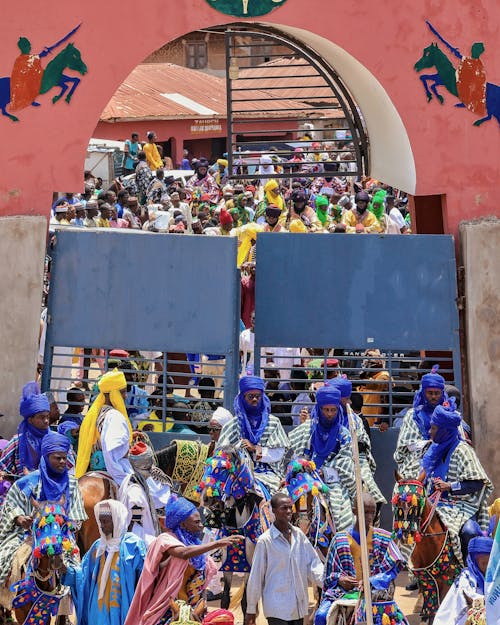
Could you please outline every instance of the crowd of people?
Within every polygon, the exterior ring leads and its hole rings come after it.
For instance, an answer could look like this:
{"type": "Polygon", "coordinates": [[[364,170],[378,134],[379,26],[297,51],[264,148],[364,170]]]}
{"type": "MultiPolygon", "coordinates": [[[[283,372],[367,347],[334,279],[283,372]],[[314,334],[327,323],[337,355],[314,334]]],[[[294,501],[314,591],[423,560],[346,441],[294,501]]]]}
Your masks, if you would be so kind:
{"type": "Polygon", "coordinates": [[[155,142],[156,136],[151,132],[142,146],[136,133],[125,143],[124,176],[117,177],[106,189],[102,188],[102,180],[94,178],[91,172],[85,172],[84,191],[80,194],[63,194],[54,201],[51,227],[55,229],[69,225],[78,227],[142,229],[151,232],[185,233],[214,236],[237,236],[240,243],[238,264],[252,260],[256,236],[260,232],[329,233],[380,233],[401,234],[410,233],[410,220],[406,195],[373,178],[365,177],[358,180],[350,174],[353,146],[347,141],[327,143],[312,143],[309,148],[295,148],[292,158],[286,159],[271,149],[268,154],[260,154],[254,164],[245,163],[244,158],[236,159],[231,177],[226,154],[211,164],[205,157],[189,159],[186,151],[180,167],[185,170],[192,168],[194,174],[185,180],[170,174],[155,142]]]}
{"type": "MultiPolygon", "coordinates": [[[[63,583],[70,589],[79,625],[96,622],[113,625],[157,625],[178,620],[179,600],[190,606],[193,616],[207,623],[233,623],[234,615],[225,609],[206,613],[206,588],[222,574],[209,553],[238,548],[248,535],[224,531],[217,536],[203,526],[209,511],[202,492],[188,500],[179,494],[168,476],[158,467],[147,438],[138,437],[126,405],[128,386],[124,373],[117,368],[102,375],[97,384],[97,394],[84,414],[73,405],[58,421],[51,420],[51,400],[31,381],[22,389],[19,430],[10,441],[1,441],[0,474],[3,498],[0,521],[0,600],[10,608],[9,587],[20,578],[23,562],[30,558],[30,532],[41,501],[63,504],[69,521],[64,525],[82,531],[90,511],[83,500],[90,494],[82,479],[104,470],[116,487],[114,498],[104,494],[92,509],[99,536],[80,559],[76,548],[63,553],[65,568],[63,583]]],[[[227,450],[240,448],[246,456],[245,471],[235,476],[241,491],[249,481],[248,466],[270,499],[270,528],[252,539],[256,544],[247,588],[246,625],[254,625],[260,600],[269,625],[301,625],[309,610],[309,584],[323,589],[315,618],[316,625],[324,625],[340,600],[357,598],[362,585],[361,544],[352,437],[356,437],[360,451],[359,468],[364,492],[362,496],[376,625],[404,623],[404,616],[394,600],[394,580],[407,561],[390,533],[376,526],[385,499],[374,478],[375,465],[365,424],[351,406],[352,384],[345,376],[334,376],[317,386],[311,410],[302,413],[301,423],[286,433],[279,418],[274,415],[263,377],[243,375],[232,411],[215,409],[210,419],[209,469],[221,460],[231,474],[227,450]],[[325,564],[292,518],[297,498],[286,479],[287,462],[292,458],[314,462],[334,525],[325,564]]],[[[404,415],[394,456],[402,478],[423,480],[427,494],[440,493],[436,513],[445,524],[453,545],[454,554],[463,570],[437,615],[438,622],[463,624],[463,602],[460,589],[466,587],[473,596],[484,597],[484,577],[493,540],[485,534],[494,529],[486,509],[493,487],[474,450],[453,398],[446,393],[444,378],[435,370],[423,376],[412,406],[404,415]]],[[[226,507],[238,495],[232,489],[224,499],[226,507]]],[[[58,515],[48,516],[43,525],[57,524],[58,515]]],[[[209,479],[210,493],[223,485],[209,479]]]]}

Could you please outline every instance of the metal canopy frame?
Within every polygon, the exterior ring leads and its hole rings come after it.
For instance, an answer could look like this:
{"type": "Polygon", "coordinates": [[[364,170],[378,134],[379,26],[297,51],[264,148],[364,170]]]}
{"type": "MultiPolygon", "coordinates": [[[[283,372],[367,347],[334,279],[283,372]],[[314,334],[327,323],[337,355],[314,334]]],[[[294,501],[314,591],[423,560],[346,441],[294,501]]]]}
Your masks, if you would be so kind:
{"type": "Polygon", "coordinates": [[[243,154],[255,143],[272,146],[277,143],[297,143],[305,132],[304,123],[311,122],[316,125],[335,121],[335,126],[314,128],[315,137],[309,141],[304,141],[304,151],[308,158],[302,161],[299,168],[287,163],[294,155],[294,148],[272,150],[272,154],[282,158],[283,173],[258,175],[259,178],[314,178],[325,176],[322,167],[315,169],[316,163],[311,155],[327,152],[339,155],[353,153],[354,158],[342,161],[348,164],[350,170],[340,175],[358,178],[370,172],[368,137],[361,116],[351,95],[336,71],[312,50],[306,49],[297,41],[269,27],[258,29],[241,24],[234,24],[225,31],[226,59],[228,152],[229,177],[233,179],[253,179],[257,174],[246,172],[242,164],[243,154]],[[276,78],[276,67],[271,60],[288,59],[286,75],[280,76],[280,85],[269,84],[276,78]],[[339,139],[334,135],[337,130],[350,133],[350,138],[339,139]],[[243,59],[250,62],[250,67],[238,68],[238,62],[243,59]],[[252,59],[271,59],[260,65],[252,65],[252,59]],[[252,103],[260,103],[270,101],[269,107],[252,107],[252,103]],[[264,137],[275,134],[276,139],[253,140],[253,137],[264,137]],[[250,124],[260,126],[260,130],[247,130],[250,124]],[[311,142],[319,142],[320,148],[312,149],[311,142]],[[341,111],[343,116],[332,116],[333,111],[341,111]],[[293,138],[282,139],[283,134],[292,134],[293,138]],[[279,109],[272,105],[277,102],[283,103],[279,109]],[[280,122],[287,121],[286,128],[280,127],[280,122]],[[267,52],[258,51],[262,47],[267,47],[267,52]],[[307,77],[308,85],[300,84],[307,77]],[[289,68],[295,68],[292,74],[288,73],[289,68]],[[244,98],[249,92],[251,99],[244,98]],[[319,94],[312,91],[320,89],[319,94]],[[346,147],[351,140],[352,146],[346,147]]]}

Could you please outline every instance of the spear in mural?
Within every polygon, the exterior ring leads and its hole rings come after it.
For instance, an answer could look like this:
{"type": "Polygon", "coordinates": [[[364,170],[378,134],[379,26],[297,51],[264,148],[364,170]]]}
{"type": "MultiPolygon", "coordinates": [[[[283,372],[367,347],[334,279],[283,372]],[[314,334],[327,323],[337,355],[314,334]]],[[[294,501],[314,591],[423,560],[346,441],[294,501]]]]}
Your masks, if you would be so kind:
{"type": "Polygon", "coordinates": [[[56,43],[49,47],[45,47],[42,52],[38,55],[41,59],[49,54],[56,48],[62,44],[74,35],[78,31],[82,24],[80,23],[72,30],[56,43]]]}
{"type": "Polygon", "coordinates": [[[440,34],[427,19],[426,23],[431,31],[451,52],[456,57],[461,60],[462,59],[462,55],[458,49],[454,47],[441,36],[440,34]]]}

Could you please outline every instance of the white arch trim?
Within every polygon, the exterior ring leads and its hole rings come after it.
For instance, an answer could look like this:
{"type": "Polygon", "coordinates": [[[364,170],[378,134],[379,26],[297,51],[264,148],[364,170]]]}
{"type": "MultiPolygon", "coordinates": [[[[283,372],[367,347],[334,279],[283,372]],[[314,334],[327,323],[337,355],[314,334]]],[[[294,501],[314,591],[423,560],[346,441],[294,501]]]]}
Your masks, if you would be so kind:
{"type": "Polygon", "coordinates": [[[314,51],[335,69],[350,92],[361,112],[365,122],[370,146],[371,175],[375,178],[413,195],[416,190],[416,170],[414,158],[408,134],[399,113],[382,85],[369,70],[350,54],[332,42],[311,32],[293,27],[275,24],[267,24],[300,41],[314,51]]]}

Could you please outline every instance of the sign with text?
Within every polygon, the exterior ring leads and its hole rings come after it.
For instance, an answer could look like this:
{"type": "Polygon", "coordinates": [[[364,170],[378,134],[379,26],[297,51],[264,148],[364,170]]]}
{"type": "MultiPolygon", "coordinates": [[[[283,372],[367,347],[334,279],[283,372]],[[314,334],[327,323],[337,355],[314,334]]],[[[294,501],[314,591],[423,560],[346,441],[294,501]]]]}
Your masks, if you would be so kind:
{"type": "Polygon", "coordinates": [[[191,134],[221,133],[223,130],[222,124],[220,120],[208,119],[195,119],[190,127],[191,134]]]}

